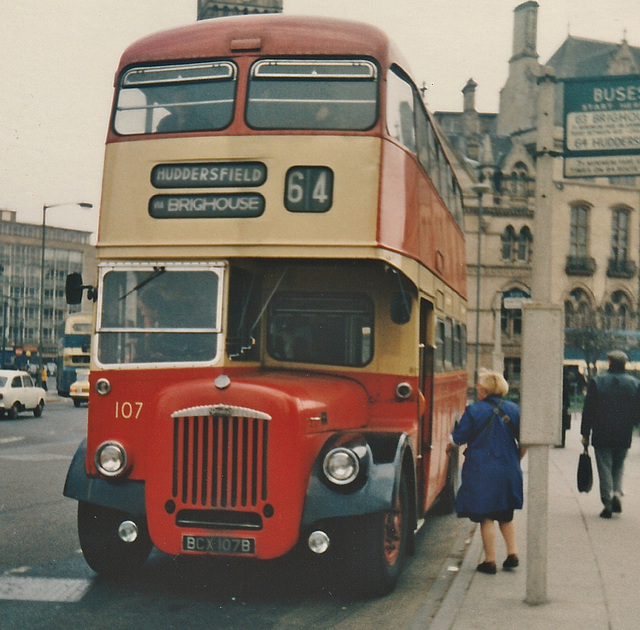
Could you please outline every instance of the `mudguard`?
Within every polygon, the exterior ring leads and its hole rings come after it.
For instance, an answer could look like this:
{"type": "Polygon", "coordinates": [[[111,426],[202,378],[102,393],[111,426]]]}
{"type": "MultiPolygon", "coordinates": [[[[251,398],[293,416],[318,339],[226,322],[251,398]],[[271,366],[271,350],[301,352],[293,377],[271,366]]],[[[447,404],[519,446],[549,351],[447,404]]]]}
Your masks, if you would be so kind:
{"type": "MultiPolygon", "coordinates": [[[[390,510],[394,504],[396,493],[399,486],[405,452],[410,448],[408,437],[405,433],[348,433],[331,436],[319,454],[313,468],[306,495],[301,525],[305,527],[322,520],[343,517],[369,514],[390,510]],[[323,461],[327,452],[338,446],[344,446],[356,450],[360,456],[361,469],[357,479],[348,486],[337,486],[327,480],[323,471],[323,461]]],[[[410,483],[414,484],[413,476],[410,483]]]]}
{"type": "Polygon", "coordinates": [[[145,493],[144,482],[128,480],[109,480],[101,478],[92,478],[87,475],[85,469],[86,447],[86,437],[80,444],[73,458],[66,478],[63,492],[64,496],[85,502],[119,510],[135,516],[145,516],[145,493]]]}

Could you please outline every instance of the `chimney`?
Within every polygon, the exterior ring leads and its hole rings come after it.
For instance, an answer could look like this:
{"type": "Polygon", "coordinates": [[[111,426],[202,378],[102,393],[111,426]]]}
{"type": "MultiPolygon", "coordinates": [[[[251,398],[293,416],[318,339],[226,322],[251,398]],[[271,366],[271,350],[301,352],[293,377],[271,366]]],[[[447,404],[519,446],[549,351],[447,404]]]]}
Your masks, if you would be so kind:
{"type": "Polygon", "coordinates": [[[473,79],[469,79],[462,91],[463,95],[463,134],[467,142],[467,146],[470,153],[469,157],[474,157],[470,154],[476,152],[471,148],[477,146],[477,137],[480,132],[480,120],[475,104],[475,92],[477,84],[473,79]]]}
{"type": "Polygon", "coordinates": [[[504,137],[509,136],[515,132],[535,128],[537,118],[536,108],[537,98],[537,87],[536,78],[539,74],[539,67],[537,48],[537,22],[538,2],[531,0],[520,4],[514,10],[513,54],[509,62],[509,72],[507,81],[500,92],[500,103],[497,124],[497,135],[504,137]]]}
{"type": "Polygon", "coordinates": [[[470,78],[462,90],[463,95],[464,99],[463,104],[463,112],[471,111],[475,111],[475,91],[477,87],[477,83],[471,78],[470,78]]]}
{"type": "Polygon", "coordinates": [[[535,0],[531,0],[521,4],[514,9],[514,26],[512,56],[510,62],[523,57],[532,57],[538,59],[537,49],[537,15],[539,4],[535,0]]]}

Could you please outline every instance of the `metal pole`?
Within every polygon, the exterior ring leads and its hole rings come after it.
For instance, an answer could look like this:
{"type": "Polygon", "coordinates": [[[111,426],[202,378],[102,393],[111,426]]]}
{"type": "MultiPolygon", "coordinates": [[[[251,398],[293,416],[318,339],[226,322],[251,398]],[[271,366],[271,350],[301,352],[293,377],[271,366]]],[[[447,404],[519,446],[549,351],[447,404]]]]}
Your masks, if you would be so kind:
{"type": "Polygon", "coordinates": [[[44,289],[45,267],[46,224],[46,213],[47,209],[62,206],[74,205],[83,208],[92,208],[94,204],[83,202],[76,202],[72,203],[64,203],[49,205],[43,205],[42,216],[42,231],[41,254],[40,281],[39,316],[38,350],[40,361],[40,367],[37,374],[37,382],[39,386],[42,381],[42,369],[44,366],[44,345],[43,341],[44,307],[44,289]]]}
{"type": "Polygon", "coordinates": [[[555,76],[552,68],[543,67],[538,83],[536,187],[535,226],[535,245],[533,255],[532,300],[523,306],[523,369],[521,442],[528,447],[529,471],[527,533],[527,564],[526,603],[535,605],[547,602],[547,557],[549,449],[552,444],[559,443],[562,393],[563,320],[562,305],[552,303],[554,296],[552,292],[554,228],[553,219],[553,167],[556,154],[554,147],[554,114],[555,76]]]}
{"type": "Polygon", "coordinates": [[[6,340],[7,318],[7,299],[3,294],[3,316],[2,339],[2,358],[0,364],[3,369],[5,368],[5,360],[6,340]]]}
{"type": "Polygon", "coordinates": [[[41,371],[44,364],[43,357],[43,330],[44,308],[44,283],[45,255],[46,233],[46,210],[51,206],[43,205],[42,214],[42,229],[41,252],[40,285],[39,310],[39,324],[38,347],[38,352],[40,359],[40,368],[38,369],[36,381],[39,386],[41,383],[41,371]]]}
{"type": "Polygon", "coordinates": [[[472,190],[476,193],[478,202],[477,209],[478,230],[477,235],[477,252],[476,275],[476,310],[475,325],[476,329],[475,334],[475,353],[474,376],[474,385],[477,381],[479,366],[480,323],[480,307],[481,285],[481,244],[482,224],[483,214],[482,197],[484,193],[489,191],[490,187],[486,184],[479,183],[472,186],[472,190]]]}

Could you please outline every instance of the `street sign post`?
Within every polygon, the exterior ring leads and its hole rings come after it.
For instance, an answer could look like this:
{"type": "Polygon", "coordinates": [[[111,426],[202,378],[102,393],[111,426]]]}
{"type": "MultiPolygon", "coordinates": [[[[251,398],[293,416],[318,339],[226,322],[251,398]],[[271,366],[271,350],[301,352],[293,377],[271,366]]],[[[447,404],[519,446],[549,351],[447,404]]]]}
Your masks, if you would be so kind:
{"type": "Polygon", "coordinates": [[[640,175],[640,74],[569,79],[564,80],[564,177],[608,177],[640,175]]]}

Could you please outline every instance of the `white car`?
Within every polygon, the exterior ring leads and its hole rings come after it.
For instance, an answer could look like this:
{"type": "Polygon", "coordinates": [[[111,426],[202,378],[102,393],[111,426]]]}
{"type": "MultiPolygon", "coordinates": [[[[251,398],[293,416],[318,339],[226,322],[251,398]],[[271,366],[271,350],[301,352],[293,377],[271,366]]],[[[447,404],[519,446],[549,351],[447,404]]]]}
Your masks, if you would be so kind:
{"type": "Polygon", "coordinates": [[[32,411],[35,417],[40,417],[43,411],[46,393],[44,389],[35,385],[33,379],[27,372],[11,370],[0,370],[0,413],[7,414],[10,418],[15,419],[21,411],[32,411]]]}
{"type": "Polygon", "coordinates": [[[89,370],[84,370],[78,369],[76,372],[76,381],[73,382],[70,387],[70,396],[76,407],[80,407],[82,403],[88,403],[89,399],[89,370]]]}

